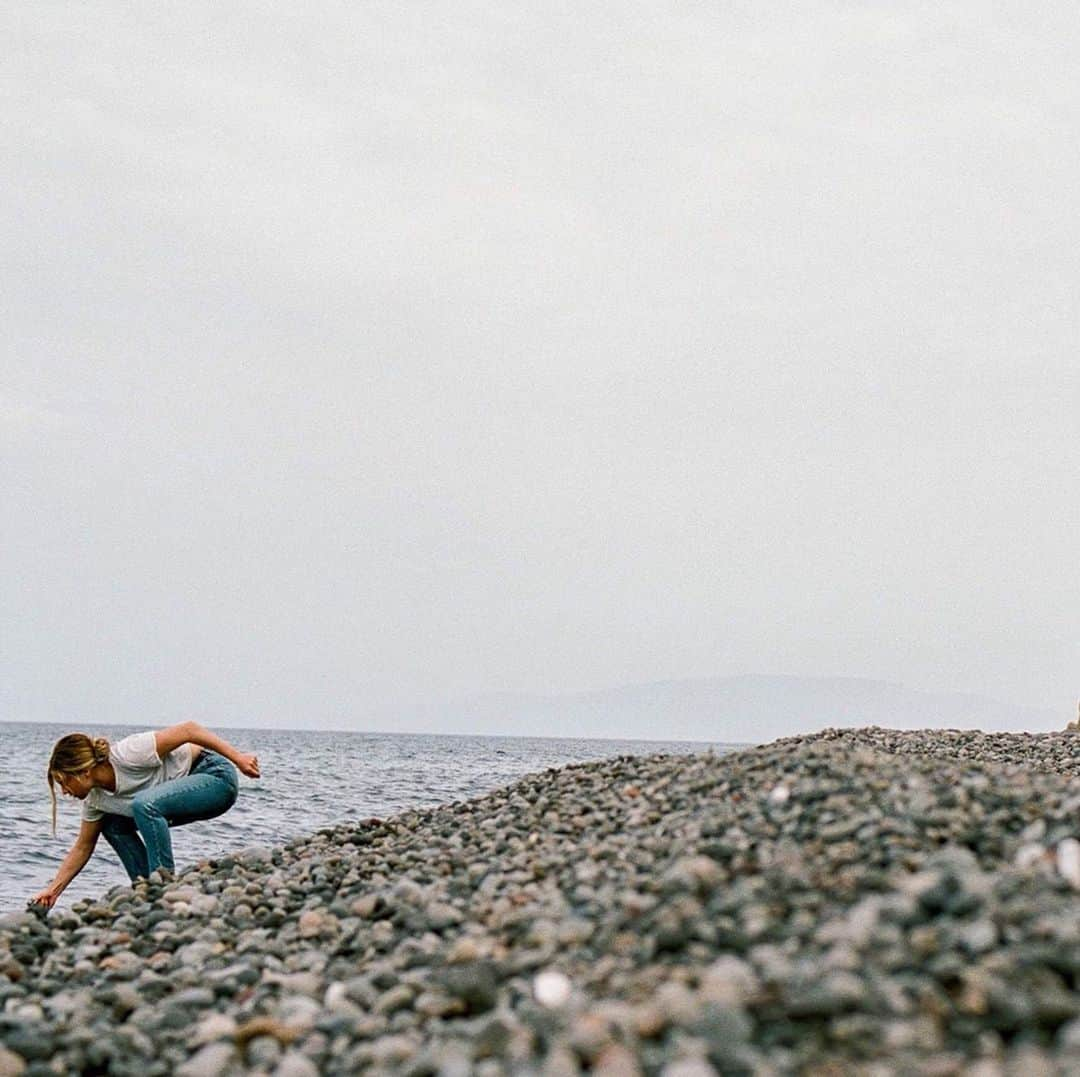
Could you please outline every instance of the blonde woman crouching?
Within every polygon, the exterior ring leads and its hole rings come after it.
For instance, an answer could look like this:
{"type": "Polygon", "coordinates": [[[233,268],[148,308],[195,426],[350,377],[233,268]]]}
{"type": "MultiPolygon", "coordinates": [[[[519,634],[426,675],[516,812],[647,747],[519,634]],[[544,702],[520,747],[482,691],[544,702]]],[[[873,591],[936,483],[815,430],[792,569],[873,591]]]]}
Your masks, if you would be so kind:
{"type": "Polygon", "coordinates": [[[261,776],[257,756],[241,752],[193,720],[161,730],[135,733],[111,745],[106,739],[75,732],[60,739],[53,748],[46,772],[52,800],[52,830],[56,836],[56,782],[65,794],[83,800],[81,828],[78,837],[49,885],[30,901],[48,909],[89,860],[102,833],[117,854],[133,883],[156,870],[164,877],[174,876],[174,862],[169,828],[221,815],[235,803],[238,793],[237,769],[251,779],[261,776]]]}

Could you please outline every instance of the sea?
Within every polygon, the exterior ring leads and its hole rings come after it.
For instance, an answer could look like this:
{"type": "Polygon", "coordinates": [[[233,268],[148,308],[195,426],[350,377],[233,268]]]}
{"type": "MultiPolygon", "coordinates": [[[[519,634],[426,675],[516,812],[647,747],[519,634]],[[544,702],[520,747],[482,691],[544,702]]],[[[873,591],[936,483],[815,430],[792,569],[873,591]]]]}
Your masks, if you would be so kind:
{"type": "MultiPolygon", "coordinates": [[[[201,860],[251,846],[279,846],[324,827],[374,817],[384,818],[410,808],[437,806],[476,797],[510,783],[524,775],[574,763],[626,755],[724,753],[740,746],[709,742],[403,734],[394,733],[214,728],[214,732],[240,750],[258,755],[261,778],[241,777],[238,802],[223,816],[171,829],[175,864],[179,871],[201,860]]],[[[5,779],[8,809],[0,817],[0,914],[23,910],[28,900],[49,884],[80,830],[81,802],[57,790],[57,825],[55,838],[51,831],[51,800],[45,773],[54,743],[73,730],[59,724],[0,723],[7,764],[5,779]]],[[[89,862],[61,894],[57,909],[83,899],[96,899],[118,884],[131,884],[116,854],[102,836],[89,862]]],[[[90,733],[115,741],[148,727],[96,726],[90,733]]]]}

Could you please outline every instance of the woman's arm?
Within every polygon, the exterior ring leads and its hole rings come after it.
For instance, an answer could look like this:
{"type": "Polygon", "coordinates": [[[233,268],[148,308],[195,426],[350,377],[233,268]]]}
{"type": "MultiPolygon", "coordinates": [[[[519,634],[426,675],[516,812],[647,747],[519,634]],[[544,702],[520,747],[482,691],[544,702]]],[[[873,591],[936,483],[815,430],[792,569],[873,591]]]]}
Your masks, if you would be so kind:
{"type": "Polygon", "coordinates": [[[244,775],[255,778],[260,777],[257,757],[253,754],[241,752],[224,740],[195,721],[187,721],[155,733],[155,745],[158,756],[162,758],[171,751],[185,743],[193,743],[217,752],[234,763],[244,775]]]}
{"type": "Polygon", "coordinates": [[[101,820],[91,822],[83,820],[78,838],[62,862],[52,882],[42,891],[32,899],[32,903],[39,904],[51,908],[60,895],[85,865],[93,854],[101,827],[101,820]]]}

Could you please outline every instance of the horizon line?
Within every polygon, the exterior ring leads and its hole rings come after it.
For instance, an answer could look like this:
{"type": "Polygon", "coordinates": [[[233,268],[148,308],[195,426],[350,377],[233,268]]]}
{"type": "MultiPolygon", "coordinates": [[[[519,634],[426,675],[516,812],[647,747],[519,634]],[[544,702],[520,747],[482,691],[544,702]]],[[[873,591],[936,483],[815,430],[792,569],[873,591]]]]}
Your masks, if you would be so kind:
{"type": "MultiPolygon", "coordinates": [[[[358,735],[497,739],[514,740],[584,741],[622,743],[669,744],[736,747],[751,747],[761,742],[752,742],[671,738],[595,736],[560,736],[498,733],[405,731],[332,727],[297,727],[236,725],[216,722],[209,729],[229,729],[247,732],[342,733],[358,735]]],[[[1,718],[0,724],[51,725],[70,726],[70,722],[52,719],[1,718]]],[[[142,729],[162,727],[146,723],[118,722],[96,723],[102,727],[142,729]]]]}

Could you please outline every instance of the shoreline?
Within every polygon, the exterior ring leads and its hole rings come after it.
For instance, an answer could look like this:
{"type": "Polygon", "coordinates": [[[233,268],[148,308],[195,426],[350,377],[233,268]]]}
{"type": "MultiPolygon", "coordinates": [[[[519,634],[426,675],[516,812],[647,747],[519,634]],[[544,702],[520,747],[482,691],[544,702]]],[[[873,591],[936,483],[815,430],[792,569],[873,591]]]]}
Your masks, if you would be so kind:
{"type": "Polygon", "coordinates": [[[668,1077],[911,1072],[978,1075],[1080,1071],[1080,737],[1068,733],[982,734],[968,730],[824,730],[718,755],[628,756],[545,771],[474,800],[327,828],[273,849],[255,847],[186,868],[173,883],[124,885],[41,918],[19,912],[0,918],[0,1074],[45,1074],[54,1058],[69,1072],[217,1074],[415,1073],[658,1074],[668,1077]]]}

